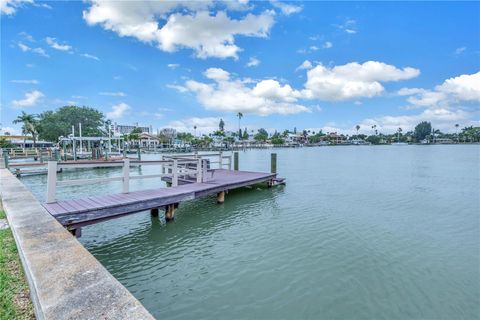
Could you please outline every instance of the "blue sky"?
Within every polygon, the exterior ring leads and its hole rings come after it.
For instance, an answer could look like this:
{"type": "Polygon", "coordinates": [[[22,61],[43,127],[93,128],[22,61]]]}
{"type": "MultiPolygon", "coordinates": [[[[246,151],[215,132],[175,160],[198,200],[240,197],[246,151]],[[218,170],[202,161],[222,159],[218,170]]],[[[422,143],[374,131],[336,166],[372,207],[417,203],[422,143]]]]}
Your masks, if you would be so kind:
{"type": "Polygon", "coordinates": [[[371,133],[373,124],[382,132],[394,132],[399,126],[408,131],[422,120],[431,121],[434,127],[454,132],[454,125],[480,125],[480,2],[405,3],[353,2],[223,2],[219,1],[187,2],[100,2],[96,1],[56,2],[1,0],[1,97],[2,131],[18,132],[20,128],[11,123],[22,110],[36,114],[70,104],[96,107],[117,123],[151,125],[155,128],[173,127],[180,131],[208,132],[216,128],[221,117],[225,120],[227,129],[236,130],[238,126],[237,113],[243,112],[242,126],[251,130],[263,127],[271,131],[296,128],[351,133],[358,123],[364,133],[371,133]]]}

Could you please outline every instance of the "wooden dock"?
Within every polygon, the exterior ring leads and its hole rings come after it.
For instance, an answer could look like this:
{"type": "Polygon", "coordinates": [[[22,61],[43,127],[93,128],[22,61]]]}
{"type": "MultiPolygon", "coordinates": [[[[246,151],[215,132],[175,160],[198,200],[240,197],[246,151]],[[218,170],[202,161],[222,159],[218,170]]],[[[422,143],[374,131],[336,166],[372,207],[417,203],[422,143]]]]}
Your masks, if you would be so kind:
{"type": "MultiPolygon", "coordinates": [[[[123,166],[123,176],[106,178],[62,181],[56,181],[57,163],[53,161],[49,162],[49,173],[47,189],[47,203],[43,204],[47,211],[74,234],[80,236],[80,227],[151,209],[152,215],[157,216],[160,208],[165,210],[165,219],[168,221],[173,219],[175,210],[181,202],[209,195],[216,194],[218,203],[223,203],[225,199],[225,194],[230,190],[261,183],[265,183],[269,186],[285,183],[284,179],[277,178],[276,165],[272,162],[272,173],[267,173],[231,170],[231,156],[224,157],[220,152],[217,169],[209,169],[215,161],[208,161],[200,156],[193,158],[183,157],[170,157],[166,160],[145,162],[151,165],[158,164],[162,166],[162,174],[139,176],[130,176],[130,162],[128,158],[119,164],[123,166]],[[55,189],[57,184],[64,185],[77,185],[102,182],[101,181],[123,181],[123,193],[57,201],[55,197],[55,189]],[[130,192],[128,185],[130,179],[143,179],[145,178],[160,178],[167,183],[167,187],[130,192]],[[226,165],[228,169],[221,168],[226,165]],[[225,159],[230,159],[226,163],[225,159]]],[[[235,169],[238,169],[238,153],[235,157],[235,169]]],[[[276,155],[272,153],[272,161],[276,162],[276,155]]],[[[137,160],[135,165],[140,165],[137,160]]]]}

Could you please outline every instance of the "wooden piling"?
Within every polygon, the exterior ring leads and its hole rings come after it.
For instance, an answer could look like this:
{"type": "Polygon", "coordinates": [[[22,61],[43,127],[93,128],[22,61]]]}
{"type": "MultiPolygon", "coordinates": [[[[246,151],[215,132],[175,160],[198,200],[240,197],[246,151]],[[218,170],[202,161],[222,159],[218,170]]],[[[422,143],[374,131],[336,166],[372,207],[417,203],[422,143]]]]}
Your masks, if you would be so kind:
{"type": "Polygon", "coordinates": [[[80,227],[73,229],[68,229],[68,230],[71,234],[77,238],[80,238],[82,234],[82,231],[80,227]]]}
{"type": "Polygon", "coordinates": [[[238,152],[234,152],[234,170],[237,171],[239,170],[239,154],[238,152]]]}
{"type": "Polygon", "coordinates": [[[220,191],[222,192],[217,193],[217,203],[219,204],[223,204],[225,200],[225,191],[220,191]]]}
{"type": "Polygon", "coordinates": [[[9,155],[7,150],[4,150],[3,153],[4,162],[5,168],[7,168],[8,170],[9,166],[9,155]]]}
{"type": "Polygon", "coordinates": [[[149,211],[151,212],[151,216],[156,217],[158,217],[159,213],[159,209],[157,208],[153,208],[149,211]]]}
{"type": "Polygon", "coordinates": [[[271,173],[277,173],[277,155],[276,153],[272,153],[271,156],[271,173]]]}
{"type": "Polygon", "coordinates": [[[175,210],[178,206],[178,204],[170,204],[165,207],[165,220],[168,222],[173,220],[174,218],[175,210]]]}

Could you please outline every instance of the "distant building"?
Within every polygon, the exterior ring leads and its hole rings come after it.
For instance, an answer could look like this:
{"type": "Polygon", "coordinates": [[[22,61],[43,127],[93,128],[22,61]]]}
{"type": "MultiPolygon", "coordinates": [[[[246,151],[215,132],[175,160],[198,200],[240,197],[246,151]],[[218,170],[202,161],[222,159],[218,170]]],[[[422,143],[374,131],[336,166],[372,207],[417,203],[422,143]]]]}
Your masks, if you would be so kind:
{"type": "Polygon", "coordinates": [[[113,127],[114,133],[119,135],[126,134],[130,134],[134,129],[139,128],[141,129],[142,133],[154,134],[153,133],[152,126],[148,127],[144,126],[139,126],[137,122],[135,125],[123,125],[115,123],[114,123],[113,127]]]}
{"type": "MultiPolygon", "coordinates": [[[[13,144],[15,148],[32,148],[34,144],[32,137],[26,136],[17,136],[9,135],[7,136],[0,136],[1,138],[6,140],[13,144]]],[[[49,148],[54,146],[54,143],[40,140],[35,141],[35,147],[40,148],[49,148]]]]}
{"type": "Polygon", "coordinates": [[[446,138],[436,138],[435,141],[435,143],[442,144],[450,144],[455,143],[452,139],[446,138]]]}

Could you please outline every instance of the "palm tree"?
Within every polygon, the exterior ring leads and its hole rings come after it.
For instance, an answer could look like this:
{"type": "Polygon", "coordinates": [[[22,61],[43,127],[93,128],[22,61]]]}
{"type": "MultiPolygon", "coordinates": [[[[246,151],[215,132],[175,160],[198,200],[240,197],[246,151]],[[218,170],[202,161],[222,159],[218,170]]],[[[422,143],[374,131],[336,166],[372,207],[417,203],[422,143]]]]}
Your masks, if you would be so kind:
{"type": "Polygon", "coordinates": [[[198,126],[194,125],[194,135],[196,139],[196,131],[197,127],[198,126]]]}
{"type": "Polygon", "coordinates": [[[398,144],[400,141],[400,135],[402,131],[402,128],[398,128],[397,130],[398,134],[397,133],[398,139],[398,144]]]}
{"type": "Polygon", "coordinates": [[[371,127],[373,131],[374,130],[375,133],[376,131],[376,125],[372,125],[371,127]]]}
{"type": "Polygon", "coordinates": [[[360,125],[356,125],[356,128],[355,126],[357,133],[357,140],[358,138],[358,132],[360,128],[360,125]]]}
{"type": "Polygon", "coordinates": [[[458,130],[459,124],[457,124],[459,123],[455,124],[456,129],[457,143],[459,142],[458,130]]]}
{"type": "Polygon", "coordinates": [[[26,136],[24,135],[30,134],[32,135],[33,143],[33,147],[35,148],[36,143],[36,139],[38,134],[36,126],[37,126],[37,120],[35,115],[31,114],[27,114],[26,112],[22,111],[22,114],[18,116],[17,117],[13,122],[13,124],[22,123],[22,133],[24,136],[24,147],[25,149],[26,140],[26,136]]]}
{"type": "MultiPolygon", "coordinates": [[[[241,124],[240,122],[242,117],[243,117],[243,113],[239,112],[237,114],[238,119],[239,135],[240,137],[241,135],[241,127],[240,123],[241,124]]],[[[241,137],[240,138],[241,140],[241,137]]]]}

